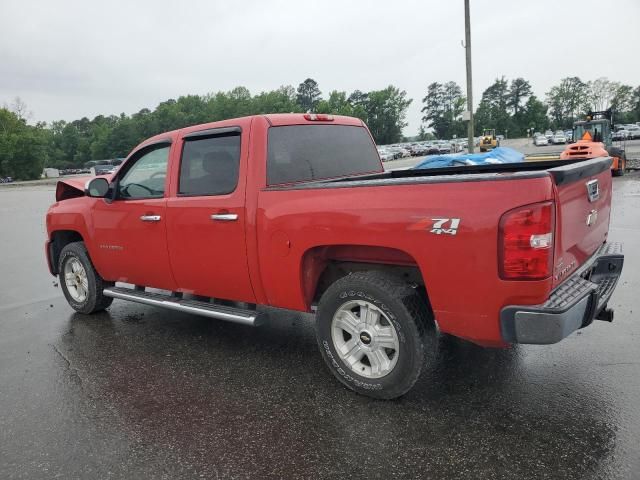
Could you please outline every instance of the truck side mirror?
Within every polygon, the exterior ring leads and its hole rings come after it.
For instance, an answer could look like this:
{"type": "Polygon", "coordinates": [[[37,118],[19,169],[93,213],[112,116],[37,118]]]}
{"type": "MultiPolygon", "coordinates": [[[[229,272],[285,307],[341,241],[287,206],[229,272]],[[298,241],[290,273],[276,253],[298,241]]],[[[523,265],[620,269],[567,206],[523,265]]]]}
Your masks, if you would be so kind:
{"type": "Polygon", "coordinates": [[[106,178],[99,177],[95,178],[88,182],[85,188],[85,195],[95,198],[104,198],[107,194],[109,190],[109,183],[106,178]]]}

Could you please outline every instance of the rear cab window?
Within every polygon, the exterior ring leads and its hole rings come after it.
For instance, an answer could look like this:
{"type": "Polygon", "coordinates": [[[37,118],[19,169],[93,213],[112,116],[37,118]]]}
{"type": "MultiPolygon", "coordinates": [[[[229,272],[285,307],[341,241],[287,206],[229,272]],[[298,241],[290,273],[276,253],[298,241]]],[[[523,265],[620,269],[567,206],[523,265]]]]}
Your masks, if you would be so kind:
{"type": "Polygon", "coordinates": [[[267,185],[276,185],[351,176],[368,173],[380,173],[382,169],[379,156],[374,143],[365,127],[342,125],[293,125],[272,127],[268,130],[267,185]]]}

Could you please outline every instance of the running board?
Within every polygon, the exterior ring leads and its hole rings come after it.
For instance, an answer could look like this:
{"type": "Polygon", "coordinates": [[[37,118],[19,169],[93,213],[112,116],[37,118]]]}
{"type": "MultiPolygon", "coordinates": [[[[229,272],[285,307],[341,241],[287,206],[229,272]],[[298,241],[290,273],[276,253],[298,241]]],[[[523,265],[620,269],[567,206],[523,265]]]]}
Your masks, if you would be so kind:
{"type": "Polygon", "coordinates": [[[112,287],[102,290],[105,296],[178,311],[195,314],[211,318],[219,319],[251,326],[259,326],[262,322],[262,316],[259,312],[220,305],[194,300],[187,300],[176,297],[170,297],[166,295],[119,287],[112,287]]]}

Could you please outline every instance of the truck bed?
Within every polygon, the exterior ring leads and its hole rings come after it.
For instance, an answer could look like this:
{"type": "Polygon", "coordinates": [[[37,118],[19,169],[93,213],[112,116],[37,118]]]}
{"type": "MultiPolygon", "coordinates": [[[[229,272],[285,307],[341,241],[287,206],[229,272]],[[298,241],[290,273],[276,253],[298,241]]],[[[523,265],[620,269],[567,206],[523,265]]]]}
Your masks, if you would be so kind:
{"type": "Polygon", "coordinates": [[[301,270],[312,277],[314,262],[373,262],[381,259],[380,248],[403,253],[404,257],[385,256],[386,263],[416,265],[419,269],[440,327],[443,331],[486,345],[500,338],[498,321],[491,321],[506,304],[521,305],[544,303],[551,291],[558,286],[593,254],[606,239],[610,209],[611,179],[609,157],[583,161],[558,161],[395,171],[344,178],[267,187],[259,192],[257,230],[262,285],[267,285],[267,303],[293,309],[305,309],[304,292],[283,278],[299,277],[301,270]],[[505,212],[541,202],[554,204],[555,224],[552,275],[545,279],[526,282],[502,279],[498,270],[499,226],[505,212]],[[458,231],[438,235],[434,226],[436,221],[455,222],[458,231]],[[600,181],[600,198],[590,201],[585,184],[596,179],[600,181]],[[341,245],[339,254],[325,253],[322,245],[341,245]],[[358,245],[370,245],[374,250],[359,249],[358,245]],[[301,268],[299,257],[305,258],[301,268]]]}
{"type": "Polygon", "coordinates": [[[605,157],[588,160],[556,160],[489,165],[481,165],[423,169],[394,170],[376,174],[307,182],[290,185],[280,185],[267,188],[271,190],[280,190],[314,188],[330,188],[427,183],[461,182],[491,180],[504,180],[520,178],[538,178],[545,177],[550,174],[557,185],[574,181],[580,178],[585,178],[599,173],[610,167],[611,159],[605,157]]]}

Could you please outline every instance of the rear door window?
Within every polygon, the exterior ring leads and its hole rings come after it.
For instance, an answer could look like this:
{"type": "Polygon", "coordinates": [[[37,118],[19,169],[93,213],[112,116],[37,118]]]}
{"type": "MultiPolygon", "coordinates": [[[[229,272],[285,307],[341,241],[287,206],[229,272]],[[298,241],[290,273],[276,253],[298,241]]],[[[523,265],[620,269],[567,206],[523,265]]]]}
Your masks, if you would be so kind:
{"type": "Polygon", "coordinates": [[[235,190],[238,182],[240,157],[240,133],[229,134],[206,137],[185,138],[180,166],[179,189],[178,194],[185,196],[201,196],[229,194],[235,190]]]}
{"type": "Polygon", "coordinates": [[[381,171],[380,159],[374,143],[366,129],[362,127],[341,125],[296,125],[292,126],[270,127],[268,136],[267,184],[272,185],[341,177],[381,171]]]}

